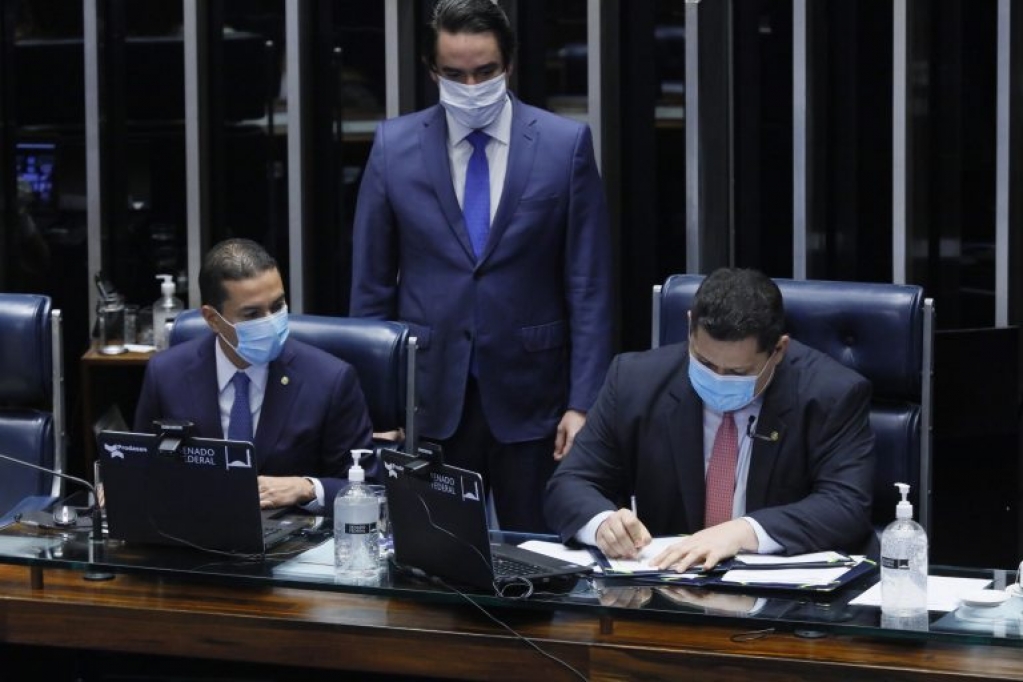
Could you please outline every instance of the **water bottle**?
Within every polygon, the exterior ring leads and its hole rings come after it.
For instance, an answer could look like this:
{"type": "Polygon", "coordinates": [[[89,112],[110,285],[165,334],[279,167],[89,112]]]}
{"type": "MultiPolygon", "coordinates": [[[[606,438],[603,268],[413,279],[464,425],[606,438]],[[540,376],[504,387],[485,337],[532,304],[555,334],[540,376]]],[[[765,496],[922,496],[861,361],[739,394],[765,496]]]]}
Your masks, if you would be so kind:
{"type": "Polygon", "coordinates": [[[359,464],[360,455],[370,452],[365,450],[352,450],[354,463],[348,474],[349,484],[336,495],[334,504],[335,574],[340,582],[357,583],[379,577],[380,555],[377,524],[380,513],[380,506],[377,495],[364,483],[365,477],[364,470],[359,464]]]}
{"type": "Polygon", "coordinates": [[[891,617],[915,619],[927,617],[928,539],[924,528],[912,519],[912,505],[908,500],[909,484],[895,483],[903,498],[896,506],[896,520],[887,526],[883,532],[881,540],[881,613],[891,617]]]}

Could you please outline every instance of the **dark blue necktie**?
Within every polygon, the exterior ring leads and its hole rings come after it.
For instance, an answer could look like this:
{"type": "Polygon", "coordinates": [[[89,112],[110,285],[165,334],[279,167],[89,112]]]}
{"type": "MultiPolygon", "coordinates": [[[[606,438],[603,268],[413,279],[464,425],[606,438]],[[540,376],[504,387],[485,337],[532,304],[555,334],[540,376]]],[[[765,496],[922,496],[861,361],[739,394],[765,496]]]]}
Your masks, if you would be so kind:
{"type": "Polygon", "coordinates": [[[473,145],[473,152],[468,162],[463,200],[463,214],[469,237],[475,254],[478,258],[483,251],[486,242],[490,221],[490,190],[489,169],[485,149],[490,136],[479,130],[475,130],[465,138],[473,145]]]}
{"type": "Polygon", "coordinates": [[[227,439],[232,440],[252,442],[253,438],[253,426],[249,398],[249,388],[250,380],[246,373],[238,371],[232,379],[235,391],[234,399],[230,413],[227,439]]]}

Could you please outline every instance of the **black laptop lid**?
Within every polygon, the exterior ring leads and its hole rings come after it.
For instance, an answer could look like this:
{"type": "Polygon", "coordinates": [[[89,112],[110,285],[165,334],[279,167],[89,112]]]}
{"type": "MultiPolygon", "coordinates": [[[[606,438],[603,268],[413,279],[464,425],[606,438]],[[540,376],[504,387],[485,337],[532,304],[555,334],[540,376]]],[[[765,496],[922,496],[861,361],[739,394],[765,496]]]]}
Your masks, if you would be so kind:
{"type": "Polygon", "coordinates": [[[382,454],[389,512],[394,542],[394,559],[400,565],[417,568],[428,574],[448,580],[489,590],[494,586],[493,566],[486,517],[482,478],[478,473],[447,465],[432,464],[415,471],[407,466],[413,459],[401,453],[385,450],[382,454]]]}
{"type": "Polygon", "coordinates": [[[109,537],[126,541],[185,546],[236,553],[257,554],[264,551],[263,534],[254,451],[251,443],[216,439],[192,438],[185,439],[174,455],[159,454],[159,436],[139,433],[103,431],[97,437],[109,537]]]}

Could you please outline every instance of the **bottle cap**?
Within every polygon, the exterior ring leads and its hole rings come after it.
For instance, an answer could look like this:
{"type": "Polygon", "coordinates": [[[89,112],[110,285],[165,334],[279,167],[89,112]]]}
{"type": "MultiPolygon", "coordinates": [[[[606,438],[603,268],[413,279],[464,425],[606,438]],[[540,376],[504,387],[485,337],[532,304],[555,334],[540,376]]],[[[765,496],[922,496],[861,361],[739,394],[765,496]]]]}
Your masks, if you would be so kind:
{"type": "Polygon", "coordinates": [[[164,280],[160,284],[161,293],[164,297],[173,296],[176,291],[176,286],[173,280],[173,276],[169,274],[158,274],[155,278],[164,280]]]}
{"type": "Polygon", "coordinates": [[[908,495],[910,488],[909,484],[901,483],[895,483],[894,485],[899,491],[903,499],[896,505],[896,519],[912,519],[913,506],[908,500],[908,495]]]}
{"type": "Polygon", "coordinates": [[[364,470],[360,465],[360,458],[364,456],[372,453],[372,451],[368,449],[353,449],[351,452],[353,460],[353,466],[349,469],[348,480],[354,482],[363,482],[365,479],[365,474],[364,470]]]}

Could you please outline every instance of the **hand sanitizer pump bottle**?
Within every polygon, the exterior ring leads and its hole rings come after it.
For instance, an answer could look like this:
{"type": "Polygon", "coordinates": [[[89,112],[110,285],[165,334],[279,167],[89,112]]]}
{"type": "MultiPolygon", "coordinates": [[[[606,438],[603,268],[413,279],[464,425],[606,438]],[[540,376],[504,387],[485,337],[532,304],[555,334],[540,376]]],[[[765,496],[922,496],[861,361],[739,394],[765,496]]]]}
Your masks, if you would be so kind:
{"type": "Polygon", "coordinates": [[[176,288],[172,275],[162,274],[155,277],[162,280],[160,287],[161,296],[153,305],[153,332],[154,344],[158,350],[163,350],[169,347],[169,327],[168,323],[173,321],[184,309],[183,302],[175,296],[176,288]]]}
{"type": "Polygon", "coordinates": [[[352,450],[353,464],[349,471],[349,484],[337,494],[334,504],[335,574],[340,582],[356,583],[378,578],[380,566],[377,522],[379,517],[379,502],[377,497],[365,483],[365,473],[359,462],[362,455],[371,452],[367,450],[352,450]]]}
{"type": "Polygon", "coordinates": [[[928,540],[924,528],[912,519],[913,507],[907,498],[910,486],[903,483],[895,483],[903,498],[896,506],[896,520],[886,527],[881,538],[881,614],[901,618],[927,618],[928,540]]]}

